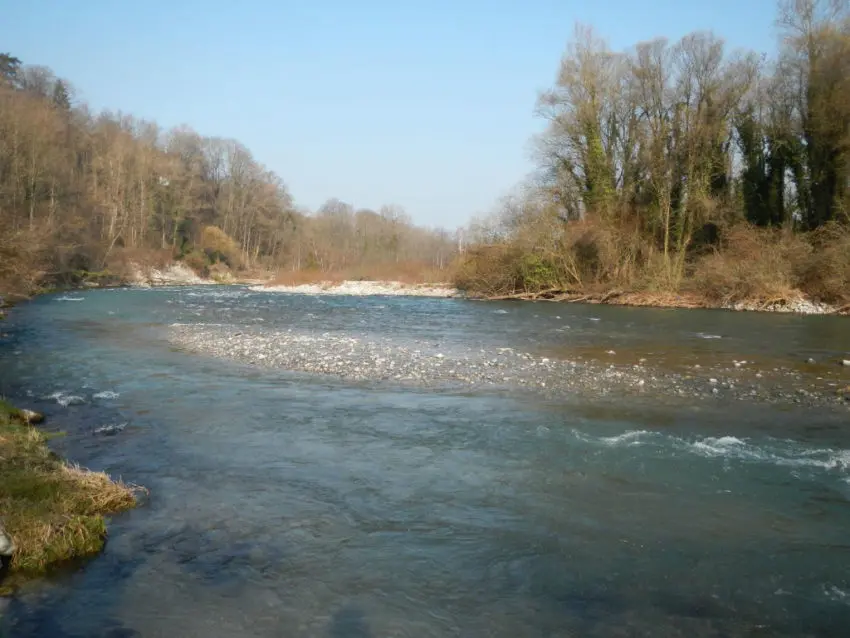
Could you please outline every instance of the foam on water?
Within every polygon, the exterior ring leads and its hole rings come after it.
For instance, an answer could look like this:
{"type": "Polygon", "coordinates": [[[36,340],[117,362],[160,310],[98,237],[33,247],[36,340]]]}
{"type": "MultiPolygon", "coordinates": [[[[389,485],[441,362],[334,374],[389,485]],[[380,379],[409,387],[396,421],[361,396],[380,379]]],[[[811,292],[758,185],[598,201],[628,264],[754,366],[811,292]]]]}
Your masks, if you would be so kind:
{"type": "Polygon", "coordinates": [[[191,291],[186,293],[187,297],[202,298],[206,300],[213,299],[231,299],[240,298],[246,296],[247,292],[240,290],[205,290],[201,291],[191,291]]]}
{"type": "Polygon", "coordinates": [[[124,430],[128,423],[124,422],[125,423],[108,424],[98,427],[93,430],[93,433],[97,435],[102,435],[109,436],[117,434],[124,430]]]}
{"type": "Polygon", "coordinates": [[[722,339],[722,336],[719,335],[709,334],[704,333],[700,332],[701,333],[697,333],[697,337],[701,338],[702,339],[713,340],[722,339]]]}
{"type": "Polygon", "coordinates": [[[829,586],[824,585],[824,595],[831,600],[849,605],[850,605],[850,591],[840,589],[839,587],[833,585],[829,586]]]}
{"type": "Polygon", "coordinates": [[[84,298],[80,297],[75,297],[64,296],[56,298],[57,301],[76,301],[74,302],[84,301],[84,298]]]}
{"type": "Polygon", "coordinates": [[[121,393],[109,390],[98,392],[92,395],[92,399],[97,399],[106,400],[115,399],[119,397],[121,393]]]}
{"type": "Polygon", "coordinates": [[[54,399],[57,403],[63,407],[67,407],[71,405],[80,405],[85,403],[85,399],[83,397],[76,395],[71,395],[63,391],[58,391],[46,397],[50,399],[54,399]]]}
{"type": "MultiPolygon", "coordinates": [[[[771,439],[758,443],[731,435],[688,439],[645,430],[631,430],[615,436],[597,437],[574,429],[574,434],[580,441],[612,448],[652,445],[661,449],[666,449],[711,459],[735,460],[747,463],[762,463],[798,469],[811,469],[827,471],[836,471],[842,475],[850,473],[850,449],[808,448],[794,441],[771,439]]],[[[850,475],[843,479],[850,483],[850,475]]]]}
{"type": "Polygon", "coordinates": [[[609,437],[603,437],[599,440],[604,444],[610,446],[624,445],[635,446],[644,444],[648,438],[657,437],[657,433],[644,430],[636,430],[626,432],[620,435],[609,437]]]}

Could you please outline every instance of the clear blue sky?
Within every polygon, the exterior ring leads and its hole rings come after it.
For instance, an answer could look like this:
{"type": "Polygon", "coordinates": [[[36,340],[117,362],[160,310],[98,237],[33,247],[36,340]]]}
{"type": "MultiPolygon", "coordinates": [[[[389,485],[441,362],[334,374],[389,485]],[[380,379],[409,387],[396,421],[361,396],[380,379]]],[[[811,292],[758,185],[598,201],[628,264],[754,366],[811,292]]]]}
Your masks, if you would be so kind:
{"type": "Polygon", "coordinates": [[[202,134],[236,138],[246,144],[258,159],[282,176],[299,204],[313,208],[332,196],[365,208],[393,202],[403,206],[420,223],[452,227],[465,223],[471,215],[485,212],[532,169],[528,140],[542,125],[532,114],[537,92],[552,85],[559,60],[576,21],[592,25],[616,50],[662,34],[673,39],[696,29],[711,29],[734,45],[772,54],[775,49],[775,0],[489,0],[422,0],[414,2],[379,0],[229,0],[0,0],[0,47],[28,63],[46,65],[70,81],[93,108],[120,110],[169,126],[187,123],[202,134]]]}

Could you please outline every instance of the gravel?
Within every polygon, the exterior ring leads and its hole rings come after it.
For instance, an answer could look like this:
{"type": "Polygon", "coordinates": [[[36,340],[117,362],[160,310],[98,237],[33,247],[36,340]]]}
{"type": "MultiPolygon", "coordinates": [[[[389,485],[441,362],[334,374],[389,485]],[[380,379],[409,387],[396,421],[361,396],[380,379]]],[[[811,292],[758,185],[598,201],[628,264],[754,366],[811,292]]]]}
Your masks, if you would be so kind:
{"type": "Polygon", "coordinates": [[[252,291],[290,293],[295,294],[369,296],[375,295],[386,296],[446,297],[455,297],[460,295],[458,290],[448,285],[440,284],[406,284],[394,281],[345,281],[340,283],[324,282],[291,286],[257,286],[251,287],[252,291]]]}
{"type": "Polygon", "coordinates": [[[327,375],[354,381],[385,382],[423,387],[478,388],[526,390],[552,398],[573,396],[654,395],[674,400],[685,399],[739,400],[812,405],[838,404],[850,407],[831,379],[805,377],[791,368],[758,369],[754,364],[737,368],[731,360],[728,366],[694,366],[686,372],[657,368],[644,359],[628,364],[544,357],[507,347],[490,349],[420,340],[403,340],[372,335],[268,329],[233,325],[173,324],[170,328],[170,342],[185,351],[268,368],[327,375]]]}

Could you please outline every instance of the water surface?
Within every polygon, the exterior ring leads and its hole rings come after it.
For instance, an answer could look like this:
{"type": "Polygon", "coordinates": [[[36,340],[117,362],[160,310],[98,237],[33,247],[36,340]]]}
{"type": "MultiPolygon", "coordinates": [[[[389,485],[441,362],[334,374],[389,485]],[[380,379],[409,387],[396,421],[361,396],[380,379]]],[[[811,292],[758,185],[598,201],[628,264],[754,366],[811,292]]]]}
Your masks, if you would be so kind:
{"type": "Polygon", "coordinates": [[[440,299],[309,297],[215,287],[147,290],[104,290],[46,296],[15,310],[0,342],[0,392],[49,414],[49,427],[66,431],[56,450],[79,462],[151,488],[146,505],[112,520],[107,551],[80,569],[27,589],[8,606],[0,628],[11,636],[352,636],[843,636],[850,625],[850,410],[718,401],[671,405],[661,396],[547,399],[517,390],[438,389],[274,370],[179,352],[166,338],[172,323],[220,323],[385,338],[440,347],[510,347],[549,356],[648,358],[660,366],[714,365],[746,358],[756,366],[786,367],[836,385],[847,380],[833,362],[850,351],[847,319],[543,304],[491,304],[440,299]],[[810,356],[820,362],[812,368],[798,365],[810,356]]]}

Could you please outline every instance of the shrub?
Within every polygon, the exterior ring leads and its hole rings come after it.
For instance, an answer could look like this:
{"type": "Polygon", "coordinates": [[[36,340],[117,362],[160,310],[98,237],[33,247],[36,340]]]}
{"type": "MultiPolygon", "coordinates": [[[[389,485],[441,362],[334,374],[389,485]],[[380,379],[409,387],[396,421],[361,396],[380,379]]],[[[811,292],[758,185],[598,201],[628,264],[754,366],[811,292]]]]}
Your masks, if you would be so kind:
{"type": "Polygon", "coordinates": [[[183,258],[183,263],[197,273],[200,277],[208,277],[209,273],[210,261],[205,253],[196,249],[186,254],[183,258]]]}
{"type": "Polygon", "coordinates": [[[557,286],[558,282],[561,278],[556,268],[551,261],[537,254],[532,253],[521,256],[516,266],[517,270],[516,278],[518,285],[527,292],[536,292],[548,288],[557,286]]]}
{"type": "Polygon", "coordinates": [[[230,269],[226,264],[220,262],[211,265],[208,269],[210,277],[217,282],[222,283],[231,283],[233,280],[233,276],[230,269]]]}
{"type": "Polygon", "coordinates": [[[206,255],[210,263],[222,262],[233,268],[238,268],[241,264],[241,252],[239,246],[236,241],[219,228],[215,226],[206,226],[202,232],[200,246],[203,251],[206,255]]]}
{"type": "Polygon", "coordinates": [[[797,275],[798,265],[810,258],[811,247],[804,237],[773,229],[760,229],[747,224],[740,224],[729,229],[721,239],[720,249],[699,260],[695,266],[691,284],[696,291],[713,301],[725,303],[743,300],[776,301],[799,296],[797,275]]]}
{"type": "Polygon", "coordinates": [[[832,304],[850,304],[850,229],[843,227],[836,223],[831,223],[809,234],[809,238],[812,248],[806,259],[797,268],[800,288],[813,299],[832,304]]]}
{"type": "Polygon", "coordinates": [[[473,249],[459,259],[454,281],[456,288],[470,293],[491,296],[510,294],[517,291],[521,287],[521,282],[518,278],[519,266],[523,257],[523,251],[515,246],[501,245],[481,246],[473,249]]]}

